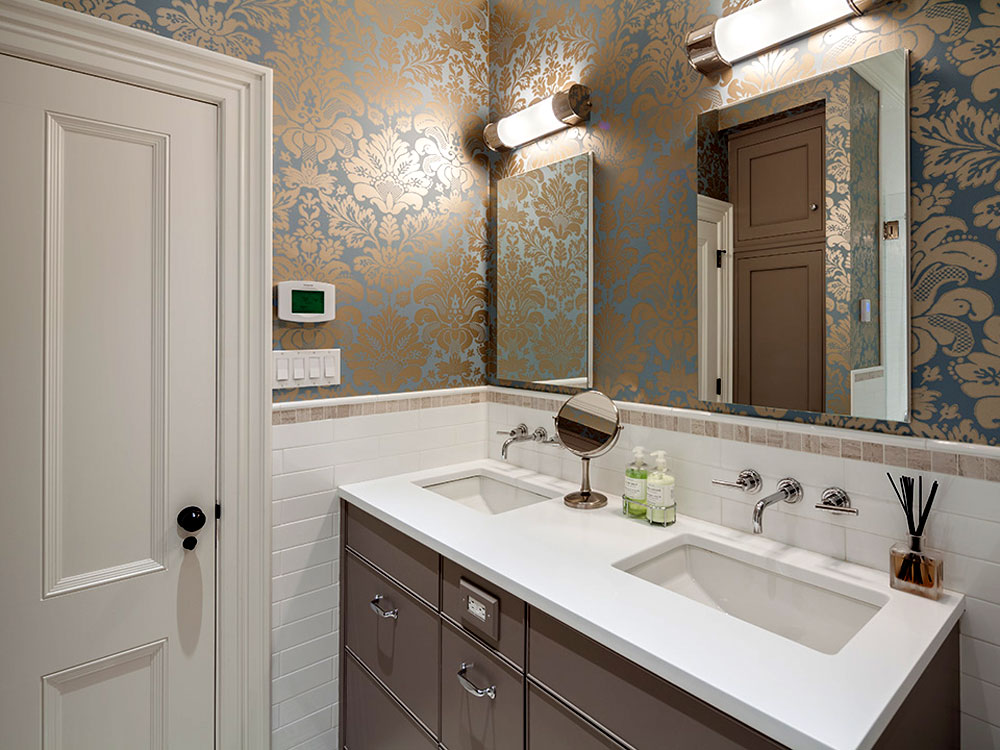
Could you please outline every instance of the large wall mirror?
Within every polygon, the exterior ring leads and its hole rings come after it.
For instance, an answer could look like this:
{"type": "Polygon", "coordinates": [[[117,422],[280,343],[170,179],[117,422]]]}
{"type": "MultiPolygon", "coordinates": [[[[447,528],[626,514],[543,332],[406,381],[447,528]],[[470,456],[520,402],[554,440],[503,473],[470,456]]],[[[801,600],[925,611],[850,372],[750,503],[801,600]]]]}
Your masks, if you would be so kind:
{"type": "Polygon", "coordinates": [[[905,50],[896,50],[753,98],[703,113],[698,120],[697,160],[699,395],[701,400],[902,421],[909,418],[908,118],[908,58],[905,50]]]}
{"type": "Polygon", "coordinates": [[[592,156],[588,152],[518,175],[496,181],[497,229],[496,286],[497,378],[501,381],[585,388],[592,384],[592,322],[593,306],[592,283],[592,156]]]}

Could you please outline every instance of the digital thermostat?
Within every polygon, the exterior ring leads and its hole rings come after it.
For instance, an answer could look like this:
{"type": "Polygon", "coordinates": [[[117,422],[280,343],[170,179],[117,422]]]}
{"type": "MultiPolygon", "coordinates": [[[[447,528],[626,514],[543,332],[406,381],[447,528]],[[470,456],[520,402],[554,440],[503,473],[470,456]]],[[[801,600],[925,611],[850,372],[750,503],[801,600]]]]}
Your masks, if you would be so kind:
{"type": "Polygon", "coordinates": [[[335,286],[329,283],[306,281],[287,281],[278,283],[278,319],[293,322],[321,322],[333,320],[335,316],[335,286]]]}

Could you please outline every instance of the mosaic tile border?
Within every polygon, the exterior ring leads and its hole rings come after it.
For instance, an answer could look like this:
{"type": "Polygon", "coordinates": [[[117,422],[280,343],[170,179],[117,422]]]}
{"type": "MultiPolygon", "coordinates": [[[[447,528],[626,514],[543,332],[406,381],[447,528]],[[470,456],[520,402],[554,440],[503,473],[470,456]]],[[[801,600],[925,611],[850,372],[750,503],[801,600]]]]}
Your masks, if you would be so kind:
{"type": "MultiPolygon", "coordinates": [[[[619,404],[623,422],[627,424],[759,445],[825,456],[996,482],[1000,482],[1000,459],[968,452],[950,451],[908,446],[903,444],[920,440],[886,435],[879,441],[812,433],[801,430],[784,430],[727,421],[723,414],[707,420],[698,416],[678,416],[661,407],[632,408],[619,404]]],[[[565,399],[514,393],[491,388],[458,393],[375,397],[341,404],[274,409],[272,421],[275,425],[480,403],[490,403],[555,412],[565,399]]],[[[981,446],[970,446],[972,452],[981,446]]]]}
{"type": "Polygon", "coordinates": [[[416,410],[487,402],[490,394],[484,391],[447,394],[425,395],[421,396],[377,397],[362,401],[353,401],[341,404],[287,408],[275,408],[272,413],[272,425],[286,424],[369,415],[411,411],[416,410]]]}

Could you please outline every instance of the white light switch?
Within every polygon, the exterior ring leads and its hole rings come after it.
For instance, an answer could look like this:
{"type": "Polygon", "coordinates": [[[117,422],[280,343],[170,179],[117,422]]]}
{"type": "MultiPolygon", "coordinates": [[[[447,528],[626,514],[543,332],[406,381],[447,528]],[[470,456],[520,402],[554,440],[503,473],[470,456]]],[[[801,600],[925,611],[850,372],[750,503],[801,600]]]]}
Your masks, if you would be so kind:
{"type": "Polygon", "coordinates": [[[327,349],[325,350],[276,350],[272,352],[274,362],[272,388],[294,388],[316,386],[340,385],[340,349],[327,349]]]}

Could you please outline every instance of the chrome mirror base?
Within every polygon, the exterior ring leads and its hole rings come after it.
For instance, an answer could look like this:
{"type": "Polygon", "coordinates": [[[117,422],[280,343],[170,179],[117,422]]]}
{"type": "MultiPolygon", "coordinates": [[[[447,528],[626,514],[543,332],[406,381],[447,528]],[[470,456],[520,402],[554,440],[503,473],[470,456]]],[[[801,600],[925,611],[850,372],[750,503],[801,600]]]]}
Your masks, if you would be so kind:
{"type": "Polygon", "coordinates": [[[581,491],[575,491],[565,496],[564,501],[565,505],[571,508],[584,510],[600,508],[606,506],[608,501],[607,496],[596,491],[592,491],[585,493],[581,491]]]}

